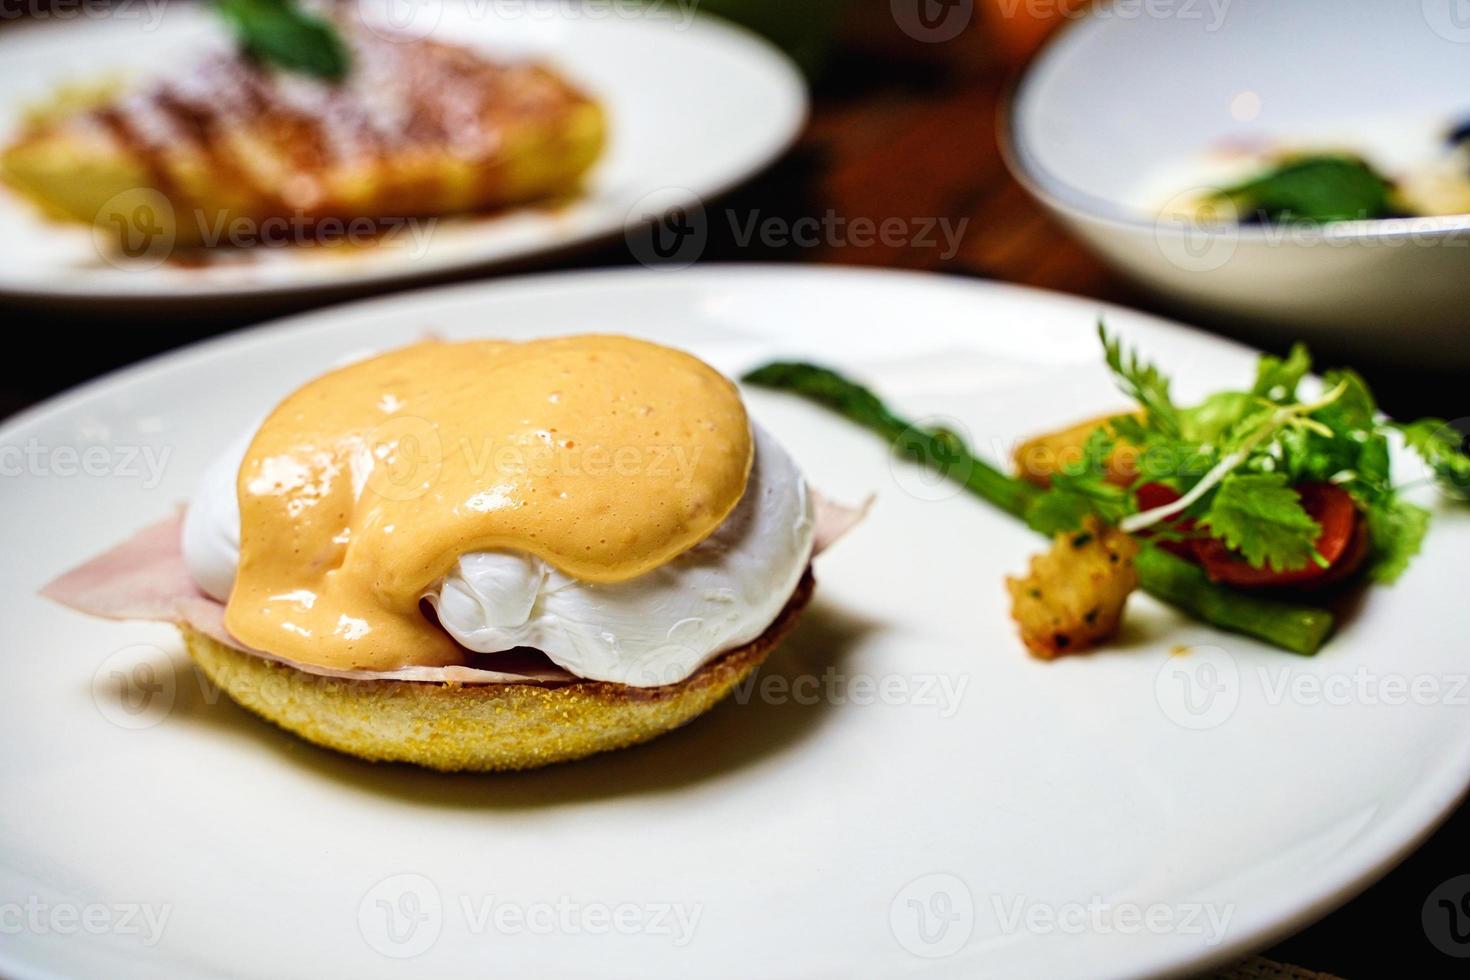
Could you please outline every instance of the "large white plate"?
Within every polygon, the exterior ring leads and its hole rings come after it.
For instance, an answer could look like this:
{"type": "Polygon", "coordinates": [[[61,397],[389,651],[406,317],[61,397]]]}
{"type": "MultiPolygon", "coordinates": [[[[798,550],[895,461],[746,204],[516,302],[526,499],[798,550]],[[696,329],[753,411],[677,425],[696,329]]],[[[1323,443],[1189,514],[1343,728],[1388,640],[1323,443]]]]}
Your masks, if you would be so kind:
{"type": "MultiPolygon", "coordinates": [[[[911,274],[750,268],[558,275],[427,292],[334,309],[199,345],[87,385],[0,428],[7,546],[0,567],[6,705],[1,713],[0,972],[27,977],[540,976],[1117,976],[1180,972],[1240,954],[1327,912],[1410,849],[1462,794],[1470,768],[1463,583],[1470,519],[1441,507],[1424,553],[1397,588],[1374,591],[1358,616],[1315,660],[1294,657],[1184,621],[1143,597],[1117,649],[1046,665],[1026,656],[1008,622],[1003,580],[1039,543],[1008,518],[889,459],[882,443],[804,402],[753,390],[751,410],[788,445],[822,491],[851,500],[878,493],[869,521],[818,563],[819,598],[757,687],[680,732],[637,750],[519,776],[450,776],[352,761],[285,736],[201,686],[169,628],[95,621],[37,599],[39,584],[174,508],[219,446],[299,382],[349,353],[435,333],[457,337],[619,329],[687,347],[730,372],[774,356],[815,356],[869,379],[908,413],[948,417],[987,452],[1000,452],[1021,434],[1119,405],[1096,351],[1094,303],[1016,288],[911,274]],[[138,909],[167,919],[155,944],[138,909]]],[[[1185,398],[1248,375],[1253,359],[1244,348],[1123,309],[1105,310],[1112,325],[1175,372],[1185,398]]]]}
{"type": "MultiPolygon", "coordinates": [[[[121,260],[95,245],[89,229],[44,221],[30,205],[0,184],[0,292],[73,301],[152,298],[191,301],[361,285],[518,261],[620,235],[669,210],[713,196],[759,170],[791,143],[806,117],[806,93],[799,73],[785,56],[755,35],[701,14],[690,3],[601,0],[583,4],[540,0],[360,0],[349,7],[371,24],[396,25],[413,36],[427,35],[506,56],[546,59],[602,102],[609,116],[609,144],[582,197],[555,209],[527,208],[489,217],[449,218],[403,226],[383,245],[360,248],[258,248],[234,250],[203,266],[121,260]]],[[[166,71],[196,55],[199,48],[227,43],[216,18],[196,4],[138,3],[121,3],[109,18],[77,11],[7,28],[0,36],[0,144],[8,140],[27,106],[47,97],[61,83],[166,71]]]]}

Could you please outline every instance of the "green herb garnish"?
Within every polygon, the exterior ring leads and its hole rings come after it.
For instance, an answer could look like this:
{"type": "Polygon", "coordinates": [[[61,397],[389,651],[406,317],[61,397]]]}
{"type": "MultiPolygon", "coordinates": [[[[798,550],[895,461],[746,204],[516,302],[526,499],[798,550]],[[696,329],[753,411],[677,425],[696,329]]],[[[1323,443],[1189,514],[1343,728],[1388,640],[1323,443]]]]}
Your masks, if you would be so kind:
{"type": "Polygon", "coordinates": [[[292,0],[214,0],[215,8],[232,27],[245,53],[260,62],[334,81],[342,80],[349,68],[348,52],[335,28],[327,21],[302,11],[292,0]]]}
{"type": "Polygon", "coordinates": [[[1470,457],[1466,451],[1466,437],[1442,420],[1429,418],[1399,426],[1406,442],[1432,469],[1441,485],[1448,493],[1461,499],[1470,500],[1470,457]]]}
{"type": "Polygon", "coordinates": [[[1322,528],[1305,512],[1298,493],[1290,487],[1284,473],[1231,473],[1222,479],[1200,524],[1229,547],[1242,553],[1254,568],[1270,567],[1279,570],[1301,568],[1315,557],[1314,544],[1322,528]]]}
{"type": "Polygon", "coordinates": [[[1047,490],[1007,475],[975,456],[952,431],[919,427],[894,413],[872,391],[828,369],[800,362],[772,362],[745,375],[745,382],[792,392],[817,402],[888,439],[897,455],[926,464],[1046,535],[1079,529],[1090,514],[1130,532],[1148,531],[1150,537],[1135,561],[1142,589],[1209,624],[1253,636],[1292,652],[1314,654],[1331,632],[1334,616],[1324,608],[1228,587],[1210,581],[1203,568],[1156,546],[1189,535],[1215,537],[1255,567],[1283,571],[1326,562],[1314,549],[1321,530],[1293,487],[1304,482],[1330,482],[1348,492],[1366,519],[1371,552],[1364,575],[1384,584],[1398,578],[1418,551],[1428,525],[1429,512],[1401,498],[1390,478],[1388,436],[1396,429],[1451,490],[1470,491],[1470,462],[1452,429],[1433,418],[1402,426],[1381,418],[1368,386],[1351,371],[1327,372],[1322,396],[1302,401],[1297,390],[1312,368],[1309,353],[1299,344],[1285,359],[1263,354],[1249,389],[1215,393],[1192,407],[1175,404],[1164,372],[1128,351],[1099,324],[1105,358],[1121,389],[1141,405],[1139,414],[1116,416],[1090,434],[1078,463],[1053,474],[1047,490]],[[1110,480],[1106,460],[1120,442],[1136,450],[1137,478],[1126,488],[1110,480]],[[1169,506],[1140,511],[1136,489],[1155,480],[1171,486],[1181,497],[1169,506]],[[1189,521],[1187,533],[1177,528],[1180,519],[1189,521]]]}
{"type": "MultiPolygon", "coordinates": [[[[1368,576],[1385,584],[1400,575],[1420,546],[1428,520],[1428,513],[1399,497],[1389,470],[1389,434],[1400,429],[1408,446],[1420,454],[1448,486],[1470,486],[1470,463],[1444,423],[1432,419],[1401,426],[1382,418],[1368,385],[1352,370],[1327,371],[1322,396],[1304,402],[1296,391],[1312,367],[1306,347],[1297,344],[1286,359],[1263,354],[1250,390],[1216,392],[1194,406],[1174,409],[1176,421],[1159,424],[1155,397],[1140,397],[1140,392],[1167,390],[1167,381],[1157,369],[1126,353],[1099,323],[1099,334],[1121,390],[1138,400],[1145,412],[1111,421],[1112,432],[1139,450],[1140,474],[1133,488],[1152,481],[1167,483],[1183,496],[1167,507],[1117,516],[1117,507],[1090,511],[1130,532],[1161,528],[1161,521],[1191,520],[1198,533],[1208,534],[1244,556],[1252,567],[1287,571],[1322,562],[1313,548],[1322,528],[1307,513],[1293,487],[1306,482],[1331,483],[1348,492],[1367,519],[1371,549],[1368,576]]],[[[1092,492],[1107,479],[1105,471],[1092,465],[1089,472],[1073,474],[1046,493],[1075,497],[1080,488],[1092,492]]],[[[1081,509],[1075,500],[1047,503],[1048,510],[1081,509]]]]}
{"type": "Polygon", "coordinates": [[[1315,155],[1294,158],[1260,175],[1221,189],[1212,196],[1214,200],[1228,201],[1242,220],[1260,219],[1271,222],[1300,222],[1313,223],[1391,217],[1397,213],[1392,202],[1392,184],[1360,158],[1346,155],[1315,155]]]}
{"type": "MultiPolygon", "coordinates": [[[[870,390],[826,368],[802,362],[774,362],[746,374],[747,383],[788,391],[814,401],[885,438],[900,457],[916,460],[961,483],[970,493],[1033,525],[1049,505],[1043,490],[1007,475],[971,453],[953,433],[921,428],[892,412],[870,390]]],[[[1321,608],[1247,594],[1211,583],[1202,568],[1150,545],[1143,548],[1134,560],[1142,588],[1199,619],[1221,628],[1247,634],[1287,650],[1303,654],[1315,654],[1332,630],[1333,614],[1321,608]]],[[[1072,526],[1091,511],[1084,508],[1072,526]]]]}

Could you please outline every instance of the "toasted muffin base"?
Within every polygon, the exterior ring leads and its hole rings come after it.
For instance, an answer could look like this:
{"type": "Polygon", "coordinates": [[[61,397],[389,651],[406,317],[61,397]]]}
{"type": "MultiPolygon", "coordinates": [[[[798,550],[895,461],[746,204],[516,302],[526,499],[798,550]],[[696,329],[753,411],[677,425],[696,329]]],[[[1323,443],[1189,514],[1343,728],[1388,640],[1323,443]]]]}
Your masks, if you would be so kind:
{"type": "Polygon", "coordinates": [[[813,590],[814,580],[809,567],[786,606],[760,637],[717,658],[680,683],[648,689],[594,680],[555,685],[517,684],[460,685],[392,680],[370,681],[324,677],[235,650],[187,626],[180,627],[189,654],[208,677],[240,705],[307,741],[367,760],[405,762],[441,771],[486,771],[530,769],[641,743],[685,724],[711,708],[760,665],[795,625],[813,590]]]}

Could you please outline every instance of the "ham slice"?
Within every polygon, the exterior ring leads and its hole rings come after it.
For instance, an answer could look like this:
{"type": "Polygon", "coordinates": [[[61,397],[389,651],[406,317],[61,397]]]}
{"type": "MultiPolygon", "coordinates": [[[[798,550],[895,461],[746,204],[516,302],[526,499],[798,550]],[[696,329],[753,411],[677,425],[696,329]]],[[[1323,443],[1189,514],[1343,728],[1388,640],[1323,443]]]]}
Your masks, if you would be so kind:
{"type": "MultiPolygon", "coordinates": [[[[249,648],[231,636],[224,626],[225,606],[197,588],[184,561],[181,542],[183,510],[146,528],[121,544],[62,575],[42,588],[40,595],[83,613],[114,620],[147,620],[188,626],[226,646],[318,675],[360,680],[392,680],[469,684],[553,684],[574,682],[579,679],[532,651],[512,651],[489,655],[466,652],[466,658],[493,660],[494,668],[454,665],[439,667],[406,667],[388,671],[341,670],[300,663],[249,648]]],[[[837,504],[813,492],[815,513],[814,554],[825,550],[865,517],[871,498],[858,508],[837,504]]]]}
{"type": "Polygon", "coordinates": [[[396,680],[470,684],[530,683],[535,684],[569,683],[578,678],[535,655],[516,651],[493,655],[497,669],[455,665],[440,667],[407,667],[389,671],[341,670],[294,662],[247,647],[229,634],[224,625],[224,605],[198,590],[184,562],[181,545],[182,511],[169,518],[146,528],[123,543],[55,579],[41,590],[41,595],[76,610],[103,618],[159,621],[188,626],[232,648],[318,675],[363,680],[396,680]]]}
{"type": "Polygon", "coordinates": [[[813,555],[817,555],[828,549],[865,518],[875,499],[873,495],[869,495],[860,505],[855,507],[835,502],[816,491],[811,491],[814,508],[813,555]]]}

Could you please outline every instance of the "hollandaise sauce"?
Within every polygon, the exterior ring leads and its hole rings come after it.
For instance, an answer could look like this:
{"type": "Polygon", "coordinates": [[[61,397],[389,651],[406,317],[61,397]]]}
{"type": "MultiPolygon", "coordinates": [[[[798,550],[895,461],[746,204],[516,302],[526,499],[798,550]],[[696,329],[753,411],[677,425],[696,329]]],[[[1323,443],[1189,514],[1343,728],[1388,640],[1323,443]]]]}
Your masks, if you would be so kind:
{"type": "Polygon", "coordinates": [[[238,476],[241,540],[240,565],[225,615],[230,633],[252,647],[303,663],[340,668],[381,669],[460,662],[464,652],[420,609],[423,596],[469,552],[505,550],[534,554],[574,578],[591,583],[624,581],[662,565],[710,535],[738,503],[745,489],[753,455],[750,425],[736,387],[708,365],[683,352],[626,337],[593,335],[515,342],[424,342],[336,370],[304,386],[278,406],[254,436],[238,476]]]}

